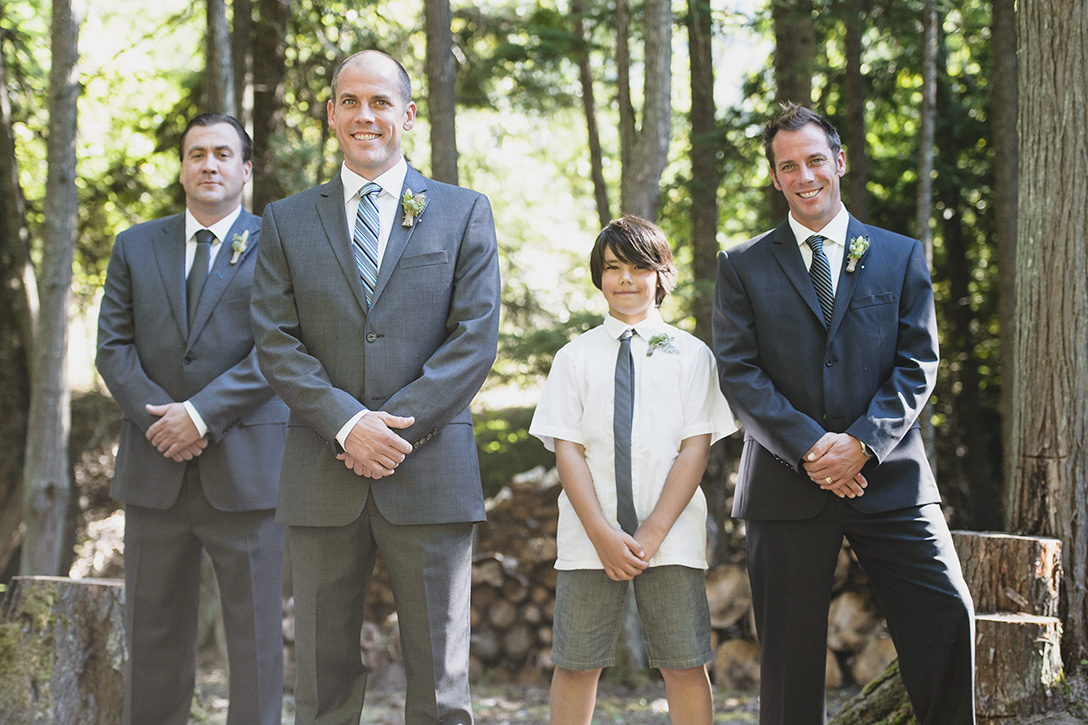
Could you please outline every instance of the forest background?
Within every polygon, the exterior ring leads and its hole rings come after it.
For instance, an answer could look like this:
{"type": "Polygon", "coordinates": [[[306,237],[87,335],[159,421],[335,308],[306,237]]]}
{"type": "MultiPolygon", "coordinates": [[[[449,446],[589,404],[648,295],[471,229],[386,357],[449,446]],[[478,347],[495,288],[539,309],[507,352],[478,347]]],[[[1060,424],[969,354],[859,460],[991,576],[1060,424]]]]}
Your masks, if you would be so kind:
{"type": "MultiPolygon", "coordinates": [[[[682,281],[663,309],[665,318],[708,341],[716,252],[779,223],[785,203],[772,187],[759,140],[760,125],[785,99],[808,103],[838,124],[847,154],[845,205],[860,220],[920,237],[930,253],[942,352],[937,388],[922,423],[953,527],[1049,535],[1064,542],[1063,645],[1067,666],[1086,665],[1087,458],[1085,448],[1088,323],[1086,220],[1088,7],[1073,0],[1015,5],[1013,0],[538,0],[370,0],[212,0],[189,2],[1,0],[0,10],[0,291],[0,432],[0,583],[17,573],[67,574],[116,511],[105,492],[119,415],[93,371],[94,325],[113,235],[133,224],[182,210],[176,149],[186,121],[203,110],[224,110],[240,117],[255,138],[254,178],[246,205],[259,215],[266,203],[330,179],[341,160],[324,111],[331,71],[359,48],[378,48],[403,61],[413,79],[421,121],[405,138],[405,155],[423,173],[485,192],[494,206],[504,281],[500,357],[474,409],[488,495],[517,473],[553,460],[526,431],[538,387],[558,346],[598,322],[606,308],[590,282],[585,255],[603,222],[631,212],[661,224],[676,248],[682,281]]],[[[742,533],[728,517],[739,435],[716,446],[706,480],[716,561],[743,556],[742,533]]]]}

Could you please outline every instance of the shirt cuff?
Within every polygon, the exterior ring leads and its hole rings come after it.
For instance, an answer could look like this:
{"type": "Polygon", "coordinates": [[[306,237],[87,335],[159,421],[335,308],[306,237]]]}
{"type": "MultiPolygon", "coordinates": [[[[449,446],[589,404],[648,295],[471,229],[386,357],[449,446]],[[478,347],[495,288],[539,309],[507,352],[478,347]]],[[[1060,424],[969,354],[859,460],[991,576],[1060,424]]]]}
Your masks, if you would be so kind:
{"type": "Polygon", "coordinates": [[[348,420],[336,435],[336,439],[342,448],[346,450],[346,441],[347,437],[357,422],[370,411],[368,409],[364,409],[348,420]]]}
{"type": "Polygon", "coordinates": [[[189,416],[197,430],[200,438],[202,438],[208,433],[208,428],[206,424],[199,413],[190,401],[186,400],[183,404],[189,416]]]}

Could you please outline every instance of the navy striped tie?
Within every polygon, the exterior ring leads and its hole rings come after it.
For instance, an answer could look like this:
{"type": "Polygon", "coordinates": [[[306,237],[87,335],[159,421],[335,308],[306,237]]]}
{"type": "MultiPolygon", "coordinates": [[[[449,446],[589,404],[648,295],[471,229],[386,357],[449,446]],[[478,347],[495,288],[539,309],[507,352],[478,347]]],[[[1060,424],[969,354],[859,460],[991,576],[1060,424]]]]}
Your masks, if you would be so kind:
{"type": "Polygon", "coordinates": [[[834,300],[835,296],[829,260],[823,250],[823,244],[824,238],[818,235],[812,235],[806,241],[812,250],[812,261],[809,272],[822,309],[823,315],[826,325],[830,328],[834,307],[834,300]]]}
{"type": "Polygon", "coordinates": [[[374,182],[368,182],[360,191],[360,196],[353,234],[353,253],[363,286],[367,307],[370,307],[375,288],[378,269],[378,236],[380,225],[376,198],[382,187],[374,182]]]}

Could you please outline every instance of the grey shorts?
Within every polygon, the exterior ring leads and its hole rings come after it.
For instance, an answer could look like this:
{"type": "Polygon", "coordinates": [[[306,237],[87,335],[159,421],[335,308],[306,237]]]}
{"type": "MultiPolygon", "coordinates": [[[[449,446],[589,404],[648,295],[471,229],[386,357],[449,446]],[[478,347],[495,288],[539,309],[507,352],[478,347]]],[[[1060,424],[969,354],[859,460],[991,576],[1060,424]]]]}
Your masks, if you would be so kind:
{"type": "MultiPolygon", "coordinates": [[[[645,636],[649,667],[661,669],[685,669],[706,664],[713,659],[710,637],[710,626],[704,571],[684,566],[661,566],[648,568],[632,580],[638,610],[645,636]]],[[[586,670],[614,666],[616,644],[624,618],[624,605],[630,582],[610,580],[604,570],[582,570],[558,571],[552,662],[566,670],[586,670]]]]}

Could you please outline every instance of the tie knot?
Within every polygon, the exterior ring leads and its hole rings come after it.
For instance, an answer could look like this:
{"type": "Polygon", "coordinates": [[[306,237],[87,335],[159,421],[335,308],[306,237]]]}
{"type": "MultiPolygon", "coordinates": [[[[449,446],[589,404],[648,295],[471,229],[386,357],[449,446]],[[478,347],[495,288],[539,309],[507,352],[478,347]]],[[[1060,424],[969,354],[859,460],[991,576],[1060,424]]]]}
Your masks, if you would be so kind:
{"type": "Polygon", "coordinates": [[[817,235],[812,235],[806,239],[806,242],[814,252],[821,253],[824,240],[824,237],[817,235]]]}
{"type": "Polygon", "coordinates": [[[634,329],[629,328],[620,335],[619,340],[622,342],[629,342],[631,338],[632,338],[634,334],[634,329]]]}
{"type": "Polygon", "coordinates": [[[375,182],[369,182],[364,185],[360,191],[360,199],[367,197],[376,197],[380,192],[383,187],[375,182]]]}
{"type": "Polygon", "coordinates": [[[195,233],[195,241],[199,244],[211,244],[214,239],[213,233],[207,229],[201,229],[195,233]]]}

